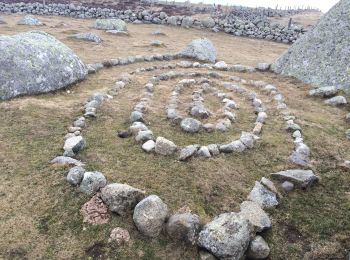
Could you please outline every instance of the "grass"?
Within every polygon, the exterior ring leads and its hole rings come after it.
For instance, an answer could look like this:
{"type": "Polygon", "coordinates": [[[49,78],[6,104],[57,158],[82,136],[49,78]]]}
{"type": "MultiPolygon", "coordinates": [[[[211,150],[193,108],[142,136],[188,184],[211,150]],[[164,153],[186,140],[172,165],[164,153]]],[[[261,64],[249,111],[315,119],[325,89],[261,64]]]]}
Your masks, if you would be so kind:
{"type": "MultiPolygon", "coordinates": [[[[68,169],[52,167],[48,162],[55,156],[62,153],[63,138],[68,127],[74,118],[81,115],[81,104],[95,91],[102,91],[111,86],[122,72],[149,65],[136,64],[101,71],[70,89],[71,95],[64,91],[33,97],[24,97],[0,103],[0,170],[2,179],[0,186],[0,258],[8,259],[197,259],[197,249],[171,240],[164,233],[157,239],[146,239],[134,227],[131,216],[122,218],[112,215],[108,224],[101,226],[85,225],[79,212],[81,207],[89,198],[66,183],[65,176],[68,169]],[[128,246],[118,247],[107,242],[112,229],[117,226],[128,228],[133,242],[128,246]]],[[[174,211],[186,205],[201,218],[203,224],[219,213],[238,210],[240,204],[247,196],[255,181],[274,172],[292,167],[286,160],[293,147],[293,143],[269,98],[261,93],[261,97],[268,109],[268,118],[262,137],[255,148],[240,155],[222,155],[206,160],[195,158],[186,163],[177,162],[174,158],[145,154],[132,138],[119,140],[116,130],[127,129],[131,109],[140,97],[140,89],[153,73],[145,73],[99,110],[97,119],[88,122],[88,127],[84,133],[88,146],[78,157],[87,163],[86,169],[102,171],[110,182],[126,183],[145,190],[149,194],[158,194],[174,211]]],[[[263,79],[277,86],[286,97],[288,106],[298,117],[297,123],[301,125],[306,143],[311,147],[314,170],[321,178],[319,183],[307,191],[296,191],[284,197],[279,207],[271,211],[273,228],[264,234],[271,248],[271,259],[343,259],[350,247],[350,182],[349,173],[338,167],[338,163],[349,158],[350,146],[349,141],[345,140],[344,133],[348,127],[344,120],[346,109],[327,107],[318,99],[307,97],[308,86],[297,81],[268,73],[236,74],[249,79],[263,79]]],[[[242,103],[239,95],[233,97],[242,107],[237,113],[237,120],[228,133],[184,135],[177,126],[172,126],[164,119],[165,109],[164,105],[170,92],[168,86],[174,86],[177,81],[168,81],[158,87],[147,118],[155,135],[162,135],[180,144],[222,142],[238,137],[241,131],[251,129],[255,118],[251,107],[242,103]]],[[[113,57],[152,52],[144,47],[133,48],[133,43],[147,37],[155,28],[147,25],[136,35],[137,27],[130,25],[131,39],[106,37],[103,47],[65,40],[64,31],[44,28],[63,40],[88,62],[94,62],[113,57]]],[[[286,48],[281,45],[208,33],[227,62],[255,64],[261,60],[269,61],[286,48]],[[232,49],[234,42],[239,48],[232,49]]],[[[200,31],[176,29],[166,27],[161,30],[168,34],[165,40],[167,52],[177,50],[188,40],[201,35],[200,31]],[[180,33],[184,40],[180,43],[177,39],[180,33]]],[[[70,20],[61,18],[75,30],[87,29],[89,20],[70,20]]],[[[205,105],[215,111],[220,108],[217,98],[207,98],[205,105]]],[[[11,23],[2,29],[5,33],[16,31],[11,23]]],[[[44,20],[49,24],[58,21],[44,20]]]]}

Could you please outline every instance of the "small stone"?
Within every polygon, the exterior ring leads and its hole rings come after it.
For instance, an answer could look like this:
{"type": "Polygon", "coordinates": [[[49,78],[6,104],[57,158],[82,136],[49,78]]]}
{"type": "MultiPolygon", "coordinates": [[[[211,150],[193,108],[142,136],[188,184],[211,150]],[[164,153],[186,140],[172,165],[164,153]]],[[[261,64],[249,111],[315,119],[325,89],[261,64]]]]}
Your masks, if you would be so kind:
{"type": "Polygon", "coordinates": [[[158,154],[166,156],[174,154],[177,149],[177,147],[172,141],[168,140],[163,137],[158,137],[156,140],[155,148],[155,152],[158,154]]]}
{"type": "Polygon", "coordinates": [[[231,152],[239,153],[243,152],[246,148],[246,146],[239,140],[237,140],[225,145],[220,145],[219,148],[220,152],[227,153],[233,153],[231,152]]]}
{"type": "Polygon", "coordinates": [[[73,185],[79,185],[83,178],[85,171],[85,169],[79,166],[74,166],[76,167],[71,168],[68,173],[66,178],[69,183],[73,185]]]}
{"type": "Polygon", "coordinates": [[[188,146],[184,147],[186,148],[181,149],[179,157],[180,162],[181,161],[185,161],[187,160],[195,154],[199,147],[197,146],[199,145],[190,145],[188,146]]]}
{"type": "Polygon", "coordinates": [[[301,131],[301,127],[292,120],[288,120],[287,123],[286,130],[290,132],[299,131],[301,131]]]}
{"type": "Polygon", "coordinates": [[[81,136],[74,136],[76,137],[72,137],[66,140],[63,148],[67,153],[72,152],[73,154],[77,153],[85,147],[86,143],[83,137],[81,136]]]}
{"type": "Polygon", "coordinates": [[[268,63],[258,63],[256,67],[257,70],[262,71],[268,71],[270,68],[270,64],[268,63]]]}
{"type": "Polygon", "coordinates": [[[218,61],[220,62],[217,62],[214,66],[215,69],[222,70],[227,70],[228,68],[228,64],[227,66],[226,62],[222,61],[218,61]]]}
{"type": "Polygon", "coordinates": [[[240,139],[241,142],[248,148],[252,148],[254,147],[255,141],[257,138],[254,134],[246,132],[242,132],[240,139]]]}
{"type": "Polygon", "coordinates": [[[323,98],[335,96],[339,90],[337,87],[333,86],[324,86],[326,87],[321,87],[314,89],[310,90],[309,93],[310,96],[314,96],[323,97],[323,98]]]}
{"type": "Polygon", "coordinates": [[[127,130],[118,130],[118,134],[117,132],[118,137],[122,138],[126,138],[130,136],[132,134],[127,130]]]}
{"type": "Polygon", "coordinates": [[[256,122],[263,123],[264,123],[267,117],[267,114],[264,112],[259,112],[257,117],[256,122]]]}
{"type": "Polygon", "coordinates": [[[213,124],[208,123],[203,125],[203,129],[207,132],[211,133],[211,132],[215,131],[215,125],[213,124]]]}
{"type": "Polygon", "coordinates": [[[150,195],[141,201],[137,204],[134,210],[133,219],[136,226],[139,231],[144,235],[150,237],[156,237],[159,235],[163,228],[164,223],[168,215],[168,207],[158,196],[154,195],[150,195]]]}
{"type": "Polygon", "coordinates": [[[63,156],[59,156],[55,158],[51,161],[51,164],[62,166],[72,166],[70,165],[79,166],[84,166],[84,162],[83,164],[82,162],[77,160],[70,157],[63,156]]]}
{"type": "Polygon", "coordinates": [[[248,199],[252,201],[257,203],[261,208],[271,208],[276,206],[279,204],[276,197],[276,194],[266,189],[261,183],[256,181],[254,187],[248,196],[248,199]]]}
{"type": "Polygon", "coordinates": [[[347,101],[345,97],[341,96],[335,96],[335,97],[325,100],[324,103],[328,105],[335,106],[339,106],[346,105],[347,103],[347,101]]]}
{"type": "Polygon", "coordinates": [[[102,199],[108,206],[110,211],[115,212],[119,215],[124,216],[132,211],[137,203],[143,199],[145,192],[141,190],[137,189],[126,184],[113,183],[104,187],[101,191],[101,195],[102,199]]]}
{"type": "Polygon", "coordinates": [[[220,121],[216,124],[215,129],[223,132],[227,131],[231,125],[231,121],[228,119],[220,119],[222,120],[218,120],[220,121]]]}
{"type": "Polygon", "coordinates": [[[284,181],[281,186],[282,186],[283,190],[288,193],[292,191],[293,191],[294,187],[294,184],[288,181],[284,181]]]}
{"type": "Polygon", "coordinates": [[[142,145],[142,149],[147,152],[149,153],[153,151],[154,151],[155,147],[155,142],[153,140],[149,140],[147,141],[142,145]]]}
{"type": "Polygon", "coordinates": [[[197,215],[189,213],[176,213],[170,217],[167,223],[166,228],[168,235],[172,238],[179,240],[188,242],[194,245],[196,241],[200,226],[199,218],[197,215]]]}
{"type": "Polygon", "coordinates": [[[259,122],[257,122],[257,124],[256,122],[252,132],[254,135],[258,135],[260,134],[262,130],[263,124],[259,122]]]}
{"type": "Polygon", "coordinates": [[[103,202],[100,197],[100,194],[97,193],[87,202],[83,205],[80,211],[83,217],[83,222],[86,223],[94,225],[98,225],[105,224],[107,223],[109,219],[106,205],[103,202]]]}
{"type": "Polygon", "coordinates": [[[216,144],[209,144],[207,147],[209,151],[212,156],[216,156],[220,154],[219,146],[216,144]]]}
{"type": "Polygon", "coordinates": [[[201,122],[193,118],[186,118],[181,121],[180,125],[183,130],[187,132],[194,133],[198,132],[201,128],[202,126],[201,122]]]}
{"type": "Polygon", "coordinates": [[[266,229],[269,229],[271,226],[271,221],[269,217],[265,211],[256,203],[251,201],[243,201],[240,206],[240,210],[241,210],[239,214],[248,220],[254,226],[256,230],[254,231],[258,232],[261,232],[266,229]]]}
{"type": "Polygon", "coordinates": [[[69,127],[68,130],[69,133],[73,133],[77,131],[81,131],[81,127],[69,127]]]}
{"type": "Polygon", "coordinates": [[[81,128],[75,131],[79,131],[82,130],[80,129],[85,127],[85,119],[86,118],[82,117],[73,122],[73,126],[79,128],[81,128]]]}
{"type": "Polygon", "coordinates": [[[268,245],[264,239],[260,236],[258,235],[251,241],[247,252],[247,256],[251,259],[264,259],[268,257],[270,253],[270,249],[268,245]]]}
{"type": "Polygon", "coordinates": [[[212,157],[211,156],[210,152],[207,146],[203,146],[197,151],[197,155],[201,157],[208,158],[212,157]]]}
{"type": "Polygon", "coordinates": [[[276,194],[280,197],[281,197],[276,187],[273,182],[265,177],[262,177],[260,182],[267,188],[271,191],[276,194]]]}
{"type": "Polygon", "coordinates": [[[115,242],[118,246],[125,244],[127,244],[130,240],[130,235],[128,231],[128,230],[118,227],[113,229],[108,240],[109,243],[115,242]]]}
{"type": "Polygon", "coordinates": [[[271,176],[279,180],[285,181],[289,181],[302,188],[306,188],[310,186],[314,183],[318,181],[319,178],[314,174],[312,170],[306,170],[296,169],[294,170],[288,170],[275,173],[272,173],[271,176]]]}
{"type": "Polygon", "coordinates": [[[150,140],[154,140],[154,136],[152,131],[148,130],[144,131],[139,131],[136,136],[135,138],[136,142],[144,143],[150,140]]]}
{"type": "Polygon", "coordinates": [[[217,260],[217,258],[213,255],[206,251],[200,250],[199,253],[199,260],[217,260]]]}
{"type": "Polygon", "coordinates": [[[98,172],[85,172],[84,175],[83,179],[80,184],[79,190],[84,193],[91,195],[98,191],[99,189],[104,187],[107,183],[107,181],[105,177],[102,173],[98,172]]]}
{"type": "Polygon", "coordinates": [[[130,118],[130,122],[132,123],[137,122],[144,122],[143,117],[143,113],[142,113],[138,111],[133,111],[131,114],[130,118]]]}
{"type": "Polygon", "coordinates": [[[140,122],[134,122],[129,128],[129,129],[131,132],[131,133],[135,135],[136,133],[137,135],[139,131],[147,131],[148,129],[146,125],[144,123],[140,122]]]}

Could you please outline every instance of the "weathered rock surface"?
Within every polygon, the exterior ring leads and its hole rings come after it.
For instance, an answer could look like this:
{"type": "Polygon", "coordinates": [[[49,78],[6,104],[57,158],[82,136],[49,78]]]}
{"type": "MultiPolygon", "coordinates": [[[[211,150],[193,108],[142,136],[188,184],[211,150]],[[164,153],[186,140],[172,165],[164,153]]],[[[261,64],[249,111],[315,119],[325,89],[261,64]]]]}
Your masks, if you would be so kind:
{"type": "Polygon", "coordinates": [[[185,57],[190,58],[196,59],[200,61],[208,61],[214,63],[216,60],[216,50],[214,46],[211,42],[211,41],[205,38],[200,38],[202,39],[196,39],[186,46],[186,48],[181,51],[180,55],[185,57]]]}
{"type": "Polygon", "coordinates": [[[158,137],[156,140],[155,148],[155,152],[158,154],[166,156],[171,155],[177,150],[177,146],[171,141],[163,137],[158,137]]]}
{"type": "Polygon", "coordinates": [[[37,18],[32,15],[27,15],[25,16],[17,22],[17,25],[23,25],[36,26],[45,25],[37,19],[37,18]]]}
{"type": "Polygon", "coordinates": [[[257,233],[258,232],[262,232],[262,231],[271,227],[271,221],[269,217],[265,211],[256,203],[251,201],[243,201],[240,206],[240,210],[241,210],[239,214],[248,220],[255,228],[257,233]]]}
{"type": "Polygon", "coordinates": [[[196,119],[192,118],[186,118],[181,121],[180,125],[183,130],[187,132],[194,133],[198,132],[201,128],[202,126],[201,122],[196,119]]]}
{"type": "Polygon", "coordinates": [[[144,191],[134,188],[126,184],[113,183],[106,186],[101,190],[101,195],[102,199],[107,205],[111,211],[123,216],[132,211],[138,202],[142,200],[145,195],[144,191]]]}
{"type": "Polygon", "coordinates": [[[256,181],[254,187],[250,193],[248,197],[248,199],[256,203],[262,208],[271,208],[276,206],[279,204],[277,200],[276,194],[266,189],[261,183],[256,181]]]}
{"type": "Polygon", "coordinates": [[[98,43],[101,43],[102,41],[102,39],[96,34],[92,32],[81,32],[83,33],[78,33],[71,36],[69,37],[74,39],[90,41],[98,43]]]}
{"type": "Polygon", "coordinates": [[[105,205],[101,199],[99,194],[95,194],[90,200],[83,205],[80,211],[83,217],[83,222],[86,223],[96,225],[106,224],[107,223],[109,219],[107,210],[107,206],[105,205]]]}
{"type": "Polygon", "coordinates": [[[198,245],[206,249],[217,257],[221,259],[243,259],[245,253],[250,241],[252,234],[252,227],[249,221],[241,216],[240,214],[234,213],[224,213],[215,218],[214,220],[205,225],[203,229],[199,234],[198,245]]]}
{"type": "Polygon", "coordinates": [[[85,169],[79,166],[77,166],[72,168],[71,168],[68,173],[66,178],[69,183],[73,185],[79,185],[83,178],[85,171],[85,169]]]}
{"type": "Polygon", "coordinates": [[[196,241],[200,226],[199,218],[197,215],[189,213],[176,213],[170,217],[167,223],[166,228],[168,235],[173,238],[176,239],[188,242],[194,245],[196,241]]]}
{"type": "Polygon", "coordinates": [[[98,19],[95,21],[95,25],[94,27],[99,30],[110,30],[123,31],[127,31],[127,26],[125,22],[119,19],[98,19]]]}
{"type": "Polygon", "coordinates": [[[137,204],[134,210],[133,219],[136,226],[141,233],[149,237],[157,237],[160,233],[162,231],[163,225],[167,217],[168,213],[168,207],[158,196],[154,195],[150,195],[141,201],[137,204]]]}
{"type": "Polygon", "coordinates": [[[293,170],[288,170],[270,174],[272,177],[283,181],[289,181],[302,188],[306,188],[310,186],[314,183],[318,181],[319,178],[314,174],[312,170],[306,170],[297,169],[293,170]]]}
{"type": "Polygon", "coordinates": [[[268,257],[270,253],[270,249],[268,245],[264,239],[260,236],[256,236],[251,242],[248,249],[247,255],[249,258],[250,259],[264,259],[268,257]]]}
{"type": "Polygon", "coordinates": [[[85,193],[89,195],[91,195],[98,191],[99,189],[104,187],[107,183],[107,181],[105,177],[102,173],[98,172],[85,172],[84,175],[83,179],[80,184],[79,189],[80,191],[85,193]]]}
{"type": "Polygon", "coordinates": [[[279,58],[272,64],[272,69],[276,72],[284,75],[293,76],[307,83],[319,86],[330,86],[334,85],[349,90],[350,82],[350,76],[348,68],[348,64],[350,64],[350,43],[349,30],[350,2],[347,0],[341,0],[326,14],[322,17],[318,24],[294,44],[279,58]]]}
{"type": "Polygon", "coordinates": [[[30,95],[48,92],[66,87],[84,78],[87,74],[87,68],[73,51],[52,36],[46,33],[37,31],[21,33],[11,36],[0,35],[0,100],[9,99],[21,95],[30,95]]]}

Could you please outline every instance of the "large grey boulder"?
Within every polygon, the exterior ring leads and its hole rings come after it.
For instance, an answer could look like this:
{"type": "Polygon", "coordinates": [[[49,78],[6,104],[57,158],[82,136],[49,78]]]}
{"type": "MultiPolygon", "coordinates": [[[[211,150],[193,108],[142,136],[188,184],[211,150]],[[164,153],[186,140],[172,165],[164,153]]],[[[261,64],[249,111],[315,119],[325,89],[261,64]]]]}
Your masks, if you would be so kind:
{"type": "Polygon", "coordinates": [[[139,231],[146,236],[151,237],[157,237],[160,233],[162,231],[163,225],[168,215],[168,207],[158,196],[154,195],[150,195],[141,201],[137,204],[134,210],[133,219],[136,226],[139,231]]]}
{"type": "Polygon", "coordinates": [[[272,70],[281,74],[295,77],[307,83],[319,86],[329,86],[333,85],[342,87],[348,91],[350,90],[350,75],[348,66],[350,63],[350,34],[349,30],[350,22],[349,18],[350,14],[350,0],[340,0],[330,11],[323,16],[317,25],[297,41],[280,57],[272,64],[272,70]]]}
{"type": "Polygon", "coordinates": [[[97,19],[95,22],[95,29],[102,30],[110,30],[123,31],[127,31],[127,27],[126,23],[122,20],[118,19],[97,19]]]}
{"type": "Polygon", "coordinates": [[[32,15],[27,15],[25,16],[17,22],[17,25],[28,25],[32,26],[45,25],[36,18],[32,15]]]}
{"type": "Polygon", "coordinates": [[[0,101],[22,95],[29,95],[49,92],[66,87],[80,80],[84,79],[87,74],[87,68],[73,51],[52,36],[44,32],[35,31],[18,34],[13,36],[0,35],[0,101]]]}
{"type": "Polygon", "coordinates": [[[314,174],[312,170],[306,170],[297,169],[293,170],[288,170],[275,173],[272,173],[271,176],[276,179],[283,181],[289,181],[298,186],[302,188],[306,188],[310,186],[314,183],[318,181],[319,178],[314,174]]]}
{"type": "Polygon", "coordinates": [[[105,177],[102,173],[98,172],[86,172],[85,171],[84,176],[80,184],[79,189],[80,191],[89,195],[92,195],[100,189],[107,185],[107,181],[105,177]]]}
{"type": "Polygon", "coordinates": [[[111,211],[123,216],[132,211],[138,202],[142,200],[145,195],[144,191],[134,188],[126,184],[113,183],[106,186],[101,190],[101,198],[107,205],[111,211]]]}
{"type": "Polygon", "coordinates": [[[204,226],[203,230],[199,233],[198,244],[199,246],[204,248],[213,254],[217,257],[221,259],[242,259],[248,247],[252,234],[252,227],[248,220],[243,217],[239,214],[235,213],[224,213],[215,218],[215,219],[204,226]]]}
{"type": "Polygon", "coordinates": [[[211,41],[205,38],[200,38],[202,39],[196,39],[194,40],[190,43],[181,51],[180,50],[180,55],[184,57],[196,59],[200,61],[208,61],[213,63],[216,61],[217,53],[215,48],[211,41]]]}

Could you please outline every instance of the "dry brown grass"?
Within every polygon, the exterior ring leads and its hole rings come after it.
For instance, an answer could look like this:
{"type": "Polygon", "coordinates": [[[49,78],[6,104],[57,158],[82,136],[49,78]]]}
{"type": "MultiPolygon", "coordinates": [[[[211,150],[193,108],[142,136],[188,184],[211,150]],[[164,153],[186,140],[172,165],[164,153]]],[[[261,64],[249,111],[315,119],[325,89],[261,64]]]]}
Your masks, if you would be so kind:
{"type": "MultiPolygon", "coordinates": [[[[64,176],[66,170],[54,168],[49,165],[50,159],[62,152],[63,136],[74,118],[81,115],[80,108],[83,103],[93,92],[105,90],[112,86],[122,72],[131,71],[138,67],[151,65],[147,63],[111,68],[90,76],[84,81],[70,88],[71,94],[64,91],[32,97],[24,97],[0,103],[0,169],[2,176],[0,187],[0,237],[0,257],[7,259],[70,259],[96,257],[116,259],[196,259],[196,249],[173,242],[163,235],[159,239],[149,240],[141,236],[133,225],[130,217],[126,219],[113,216],[110,223],[100,227],[84,226],[78,210],[88,198],[65,183],[64,176]],[[125,227],[130,231],[133,243],[128,247],[117,247],[107,244],[109,233],[116,226],[125,227]]],[[[267,95],[259,93],[267,108],[269,118],[257,147],[240,155],[223,155],[207,160],[195,158],[186,163],[178,162],[174,159],[145,154],[133,139],[119,139],[116,135],[117,130],[127,128],[130,112],[140,96],[143,85],[155,72],[149,72],[136,77],[131,85],[124,89],[112,100],[105,103],[98,113],[98,118],[88,122],[88,127],[84,132],[88,146],[78,157],[87,162],[87,169],[102,171],[110,181],[124,182],[158,195],[174,210],[187,205],[206,222],[219,213],[238,209],[239,203],[244,200],[255,180],[270,173],[291,167],[286,160],[293,146],[290,136],[286,132],[273,103],[267,95]]],[[[317,259],[342,258],[350,245],[350,200],[347,192],[350,185],[348,173],[336,166],[342,159],[349,159],[350,145],[343,135],[347,126],[344,120],[346,109],[326,107],[320,100],[307,97],[308,86],[292,79],[268,73],[258,73],[252,74],[232,73],[247,79],[262,79],[277,86],[287,99],[286,103],[298,117],[298,123],[302,126],[306,142],[311,148],[315,171],[321,178],[321,183],[307,192],[297,191],[289,195],[273,213],[274,228],[265,234],[272,250],[271,259],[317,259]]],[[[161,50],[143,46],[154,38],[150,33],[159,27],[152,25],[129,25],[131,37],[117,37],[98,32],[105,41],[102,45],[73,41],[66,36],[73,31],[87,31],[94,21],[43,17],[43,21],[50,25],[62,20],[71,26],[67,28],[40,28],[51,33],[71,47],[87,62],[97,62],[107,58],[157,52],[161,50]]],[[[166,45],[162,52],[172,52],[178,50],[193,38],[203,36],[210,38],[218,48],[219,58],[231,63],[255,64],[261,61],[270,62],[286,49],[287,45],[233,37],[225,34],[168,27],[161,27],[168,36],[162,38],[166,45]]],[[[147,119],[156,135],[163,135],[183,145],[195,142],[205,143],[226,141],[230,136],[237,137],[242,130],[249,130],[253,127],[254,116],[250,107],[243,102],[238,94],[233,97],[242,107],[237,113],[237,120],[228,134],[207,134],[185,135],[165,119],[165,105],[175,81],[162,82],[157,89],[147,119]]],[[[34,28],[14,26],[18,16],[4,16],[10,26],[0,26],[0,33],[13,33],[34,28]]],[[[208,100],[207,105],[215,110],[218,100],[208,100]]],[[[164,62],[151,62],[158,65],[164,62]]]]}

